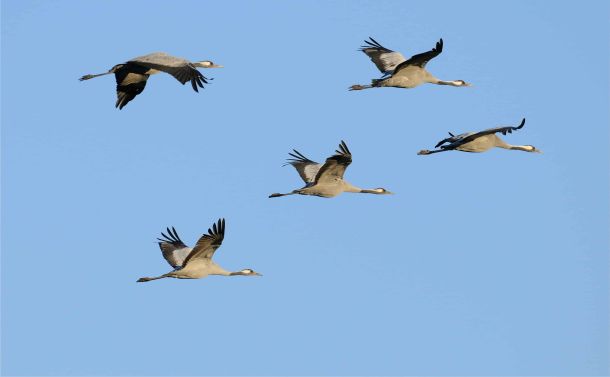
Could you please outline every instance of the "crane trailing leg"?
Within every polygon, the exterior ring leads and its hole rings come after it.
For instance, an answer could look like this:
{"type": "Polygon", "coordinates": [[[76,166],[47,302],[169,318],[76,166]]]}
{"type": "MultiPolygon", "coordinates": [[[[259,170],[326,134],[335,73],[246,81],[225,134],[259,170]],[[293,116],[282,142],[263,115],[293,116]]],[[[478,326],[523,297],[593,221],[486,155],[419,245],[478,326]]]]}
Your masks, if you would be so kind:
{"type": "Polygon", "coordinates": [[[172,273],[170,273],[155,277],[143,277],[138,279],[137,282],[146,282],[154,280],[156,280],[168,277],[175,277],[170,274],[172,273]]]}
{"type": "Polygon", "coordinates": [[[372,85],[358,85],[360,84],[352,85],[349,89],[349,91],[360,90],[362,90],[382,86],[379,84],[385,80],[386,79],[372,79],[371,84],[372,85]]]}
{"type": "Polygon", "coordinates": [[[299,194],[300,192],[300,190],[295,190],[289,193],[283,193],[285,194],[279,193],[274,193],[270,195],[269,194],[269,198],[271,198],[285,196],[296,194],[299,194]]]}
{"type": "Polygon", "coordinates": [[[349,89],[349,91],[362,90],[372,88],[375,86],[371,85],[363,85],[355,84],[357,85],[352,85],[349,89]]]}

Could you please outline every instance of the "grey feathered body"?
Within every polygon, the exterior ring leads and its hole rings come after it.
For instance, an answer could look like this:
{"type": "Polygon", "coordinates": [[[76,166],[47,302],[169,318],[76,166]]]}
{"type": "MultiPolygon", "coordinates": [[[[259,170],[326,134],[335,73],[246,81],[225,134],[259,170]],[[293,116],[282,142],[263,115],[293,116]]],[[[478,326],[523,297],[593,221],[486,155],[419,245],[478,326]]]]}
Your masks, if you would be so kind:
{"type": "Polygon", "coordinates": [[[477,138],[469,142],[463,144],[456,148],[458,150],[467,152],[471,152],[475,153],[484,152],[495,147],[499,147],[504,148],[507,144],[495,134],[490,135],[485,135],[477,138]]]}
{"type": "Polygon", "coordinates": [[[414,88],[422,84],[429,82],[433,82],[434,77],[423,68],[416,66],[407,66],[386,79],[373,80],[373,87],[387,87],[410,88],[414,88]]]}

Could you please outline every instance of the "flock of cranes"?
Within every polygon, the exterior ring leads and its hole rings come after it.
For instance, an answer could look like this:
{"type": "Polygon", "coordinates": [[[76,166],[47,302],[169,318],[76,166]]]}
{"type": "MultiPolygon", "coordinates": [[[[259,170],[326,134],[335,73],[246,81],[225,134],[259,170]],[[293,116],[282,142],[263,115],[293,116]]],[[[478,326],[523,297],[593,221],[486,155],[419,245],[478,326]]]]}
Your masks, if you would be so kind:
{"type": "MultiPolygon", "coordinates": [[[[80,77],[81,81],[114,73],[116,81],[117,99],[115,107],[121,109],[143,91],[150,75],[162,72],[172,75],[183,85],[189,82],[196,92],[210,81],[197,68],[223,68],[209,60],[193,62],[157,51],[116,65],[106,72],[99,74],[90,74],[80,77]]],[[[196,279],[210,275],[233,276],[262,276],[259,273],[249,268],[234,272],[227,271],[212,260],[215,252],[221,245],[225,234],[225,219],[219,219],[205,234],[201,236],[193,248],[188,247],[181,239],[174,228],[167,228],[167,234],[161,233],[158,244],[165,259],[174,270],[156,277],[141,277],[137,282],[146,282],[163,278],[196,279]]],[[[463,80],[444,81],[437,78],[425,69],[428,62],[443,52],[443,39],[439,40],[434,48],[429,51],[415,55],[407,59],[400,53],[384,47],[370,36],[360,50],[368,56],[382,74],[381,78],[372,80],[370,85],[351,85],[350,91],[384,87],[413,88],[425,83],[463,87],[472,86],[463,80]]],[[[309,159],[295,149],[290,153],[286,165],[292,165],[306,185],[287,193],[272,193],[269,198],[279,197],[298,194],[331,198],[345,192],[383,195],[393,193],[383,188],[362,189],[344,180],[345,171],[352,161],[352,155],[346,143],[341,141],[337,150],[321,164],[309,159]]],[[[484,152],[495,147],[512,150],[541,153],[540,150],[531,145],[511,145],[502,140],[497,134],[507,135],[524,127],[525,119],[517,127],[509,126],[492,128],[477,132],[468,132],[455,136],[449,131],[450,137],[442,140],[436,144],[435,150],[421,149],[417,155],[425,155],[454,150],[466,152],[484,152]]]]}

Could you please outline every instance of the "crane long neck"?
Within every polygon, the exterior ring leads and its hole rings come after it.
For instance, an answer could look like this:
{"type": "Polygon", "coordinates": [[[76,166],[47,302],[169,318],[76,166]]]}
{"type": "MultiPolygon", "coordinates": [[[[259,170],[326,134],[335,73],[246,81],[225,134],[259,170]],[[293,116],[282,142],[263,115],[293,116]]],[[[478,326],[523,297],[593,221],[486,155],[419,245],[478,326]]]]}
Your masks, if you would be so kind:
{"type": "Polygon", "coordinates": [[[436,81],[432,83],[434,83],[440,85],[458,86],[462,86],[462,83],[459,81],[455,80],[447,81],[436,79],[436,81]]]}
{"type": "Polygon", "coordinates": [[[347,182],[343,181],[344,187],[344,192],[359,193],[379,194],[377,193],[380,193],[373,189],[363,189],[353,185],[347,182]]]}
{"type": "Polygon", "coordinates": [[[529,146],[513,145],[507,143],[499,137],[496,134],[495,141],[495,146],[501,148],[511,150],[531,151],[531,149],[529,146]]]}
{"type": "Polygon", "coordinates": [[[343,182],[343,191],[346,192],[356,193],[360,193],[363,191],[362,189],[351,184],[345,181],[341,181],[343,182]]]}
{"type": "Polygon", "coordinates": [[[439,85],[459,86],[463,86],[465,84],[460,80],[454,80],[446,81],[438,79],[427,71],[424,70],[424,78],[426,82],[439,85]]]}
{"type": "Polygon", "coordinates": [[[209,275],[213,275],[230,276],[234,273],[231,272],[226,270],[217,264],[212,261],[210,261],[207,267],[208,276],[209,275]]]}
{"type": "Polygon", "coordinates": [[[531,152],[531,147],[527,146],[516,145],[512,145],[504,143],[504,145],[498,145],[498,147],[511,150],[518,150],[522,151],[531,152]]]}
{"type": "Polygon", "coordinates": [[[371,189],[362,189],[358,192],[362,193],[375,194],[379,194],[379,192],[375,190],[371,189]]]}

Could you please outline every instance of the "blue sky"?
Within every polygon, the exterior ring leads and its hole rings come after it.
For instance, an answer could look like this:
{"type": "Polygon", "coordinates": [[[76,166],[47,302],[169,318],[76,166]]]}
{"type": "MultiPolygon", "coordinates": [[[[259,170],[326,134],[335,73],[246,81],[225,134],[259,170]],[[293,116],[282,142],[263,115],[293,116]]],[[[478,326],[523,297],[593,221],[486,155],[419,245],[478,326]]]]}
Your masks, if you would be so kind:
{"type": "Polygon", "coordinates": [[[260,2],[2,1],[2,374],[12,375],[608,375],[609,254],[608,3],[603,1],[419,2],[396,1],[260,2]],[[193,281],[168,279],[137,285],[136,278],[169,272],[154,240],[166,226],[175,226],[184,241],[191,244],[219,217],[226,217],[227,234],[214,260],[231,271],[251,267],[265,275],[261,278],[213,277],[193,281]],[[166,74],[152,77],[143,93],[120,111],[115,108],[115,80],[108,76],[85,82],[76,80],[84,74],[103,72],[114,65],[156,50],[195,60],[210,59],[226,67],[203,72],[214,81],[198,94],[166,74]],[[426,66],[437,78],[471,81],[472,89],[424,85],[410,91],[389,88],[348,93],[348,87],[380,76],[358,47],[368,35],[408,56],[429,50],[441,36],[445,43],[443,53],[426,66]],[[292,147],[318,162],[330,155],[343,138],[354,155],[345,179],[361,187],[385,187],[397,194],[384,196],[345,194],[333,199],[309,197],[266,198],[269,193],[289,191],[302,185],[292,167],[281,167],[292,147]],[[527,117],[526,127],[504,138],[508,143],[536,145],[544,154],[494,150],[484,154],[448,153],[417,157],[416,151],[431,147],[449,131],[458,133],[517,123],[527,117]]]}

